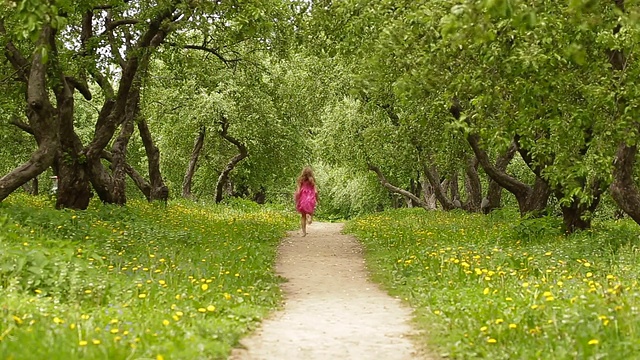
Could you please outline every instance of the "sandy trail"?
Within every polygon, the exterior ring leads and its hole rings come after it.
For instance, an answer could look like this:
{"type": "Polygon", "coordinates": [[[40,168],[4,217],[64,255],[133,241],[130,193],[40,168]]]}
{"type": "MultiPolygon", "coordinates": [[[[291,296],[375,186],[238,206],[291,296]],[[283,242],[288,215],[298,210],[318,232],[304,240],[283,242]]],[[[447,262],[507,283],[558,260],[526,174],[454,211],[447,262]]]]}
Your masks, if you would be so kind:
{"type": "Polygon", "coordinates": [[[256,332],[241,341],[243,349],[234,349],[230,360],[268,360],[297,359],[314,360],[337,359],[415,359],[424,358],[417,350],[409,338],[414,331],[409,324],[411,313],[400,301],[389,296],[368,280],[360,245],[353,237],[340,234],[343,224],[314,223],[308,227],[308,234],[305,238],[293,232],[280,245],[276,271],[288,280],[283,286],[286,302],[283,309],[264,321],[256,332]]]}

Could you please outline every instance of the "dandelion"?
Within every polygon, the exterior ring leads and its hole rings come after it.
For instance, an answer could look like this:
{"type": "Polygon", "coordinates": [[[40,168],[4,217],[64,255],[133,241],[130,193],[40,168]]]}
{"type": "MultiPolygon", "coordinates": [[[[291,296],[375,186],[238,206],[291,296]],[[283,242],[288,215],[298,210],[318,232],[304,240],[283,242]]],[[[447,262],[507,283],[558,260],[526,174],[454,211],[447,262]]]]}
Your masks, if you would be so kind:
{"type": "Polygon", "coordinates": [[[485,326],[482,326],[480,329],[481,332],[485,332],[489,329],[485,326]]]}
{"type": "Polygon", "coordinates": [[[495,322],[495,324],[500,324],[504,322],[504,320],[502,319],[496,319],[495,322]]]}
{"type": "Polygon", "coordinates": [[[115,328],[114,328],[110,330],[110,333],[113,334],[117,334],[119,331],[119,329],[115,328]]]}
{"type": "Polygon", "coordinates": [[[162,323],[164,326],[168,326],[170,323],[170,321],[165,319],[162,321],[162,323]]]}
{"type": "Polygon", "coordinates": [[[64,323],[64,320],[61,319],[57,317],[54,317],[53,322],[56,324],[60,324],[64,323]]]}
{"type": "Polygon", "coordinates": [[[147,294],[143,293],[142,293],[138,295],[138,298],[142,299],[146,298],[147,294]]]}
{"type": "Polygon", "coordinates": [[[79,342],[79,346],[85,346],[89,343],[85,340],[80,340],[79,342]]]}
{"type": "Polygon", "coordinates": [[[510,324],[509,325],[509,329],[516,329],[517,327],[517,325],[513,323],[512,323],[510,324]]]}
{"type": "Polygon", "coordinates": [[[593,339],[589,341],[588,344],[589,345],[597,345],[599,344],[599,340],[595,339],[593,339]]]}
{"type": "Polygon", "coordinates": [[[434,313],[435,315],[439,315],[442,313],[438,310],[435,310],[434,313]]]}
{"type": "Polygon", "coordinates": [[[92,342],[94,345],[98,345],[102,343],[101,342],[99,339],[93,339],[92,342]]]}
{"type": "Polygon", "coordinates": [[[209,288],[208,284],[204,283],[206,284],[202,284],[201,287],[202,290],[205,291],[209,288]]]}
{"type": "Polygon", "coordinates": [[[198,308],[198,312],[204,313],[208,310],[207,309],[203,308],[198,308]]]}
{"type": "Polygon", "coordinates": [[[526,288],[529,287],[529,283],[528,282],[524,282],[523,284],[522,282],[522,287],[526,288]]]}
{"type": "Polygon", "coordinates": [[[488,295],[490,291],[490,290],[488,287],[484,289],[483,292],[484,295],[488,295]]]}
{"type": "Polygon", "coordinates": [[[211,312],[215,311],[216,308],[214,307],[216,306],[210,305],[207,307],[207,311],[211,312]]]}
{"type": "Polygon", "coordinates": [[[497,343],[497,340],[493,338],[490,338],[486,341],[491,344],[497,343]]]}
{"type": "Polygon", "coordinates": [[[12,317],[15,322],[15,323],[19,325],[23,323],[23,320],[18,316],[15,315],[12,317]]]}

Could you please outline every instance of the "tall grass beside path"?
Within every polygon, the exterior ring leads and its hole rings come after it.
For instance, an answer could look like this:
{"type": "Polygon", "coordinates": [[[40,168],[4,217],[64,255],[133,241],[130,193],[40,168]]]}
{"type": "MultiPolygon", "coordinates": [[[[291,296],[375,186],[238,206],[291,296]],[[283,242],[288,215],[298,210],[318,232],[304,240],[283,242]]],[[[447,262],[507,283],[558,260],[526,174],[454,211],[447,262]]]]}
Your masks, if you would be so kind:
{"type": "Polygon", "coordinates": [[[225,359],[241,335],[252,329],[263,316],[280,304],[279,278],[273,273],[276,246],[287,230],[296,225],[296,218],[285,212],[240,204],[229,206],[200,205],[189,202],[171,202],[167,205],[133,201],[124,207],[93,204],[88,211],[53,210],[47,198],[13,195],[0,206],[0,359],[225,359]]]}
{"type": "Polygon", "coordinates": [[[415,309],[417,326],[427,333],[425,341],[443,357],[455,359],[640,359],[640,289],[638,282],[640,263],[638,258],[639,230],[636,225],[626,221],[597,222],[592,230],[566,236],[561,233],[561,221],[554,218],[520,220],[515,213],[500,211],[488,216],[467,214],[459,212],[426,212],[422,210],[406,209],[365,216],[350,221],[345,229],[359,238],[365,246],[367,262],[375,280],[382,282],[390,292],[403,298],[415,309]]]}

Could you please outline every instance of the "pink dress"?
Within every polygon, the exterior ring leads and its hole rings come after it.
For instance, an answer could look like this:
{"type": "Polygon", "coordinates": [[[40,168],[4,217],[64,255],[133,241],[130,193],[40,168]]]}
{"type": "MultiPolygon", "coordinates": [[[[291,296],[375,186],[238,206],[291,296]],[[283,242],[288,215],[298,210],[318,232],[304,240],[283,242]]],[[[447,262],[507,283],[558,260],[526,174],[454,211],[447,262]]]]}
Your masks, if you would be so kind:
{"type": "Polygon", "coordinates": [[[296,209],[299,213],[304,214],[313,214],[316,206],[316,190],[314,186],[309,182],[305,181],[300,188],[296,192],[295,196],[296,204],[296,209]]]}

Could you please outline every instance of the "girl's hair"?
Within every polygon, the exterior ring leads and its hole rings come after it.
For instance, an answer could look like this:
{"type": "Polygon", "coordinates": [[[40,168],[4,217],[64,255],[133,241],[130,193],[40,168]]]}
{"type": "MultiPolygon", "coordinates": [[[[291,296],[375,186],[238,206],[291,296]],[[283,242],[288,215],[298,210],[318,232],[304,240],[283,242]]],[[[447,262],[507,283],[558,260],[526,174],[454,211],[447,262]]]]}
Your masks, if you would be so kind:
{"type": "Polygon", "coordinates": [[[297,184],[300,188],[305,181],[311,183],[315,188],[315,179],[311,167],[307,166],[302,171],[300,175],[297,179],[297,184]]]}

